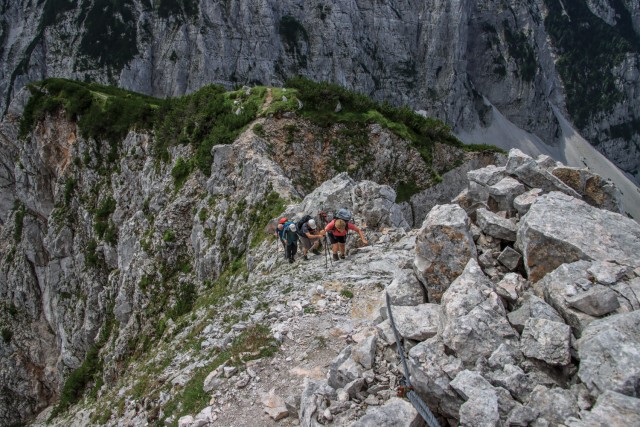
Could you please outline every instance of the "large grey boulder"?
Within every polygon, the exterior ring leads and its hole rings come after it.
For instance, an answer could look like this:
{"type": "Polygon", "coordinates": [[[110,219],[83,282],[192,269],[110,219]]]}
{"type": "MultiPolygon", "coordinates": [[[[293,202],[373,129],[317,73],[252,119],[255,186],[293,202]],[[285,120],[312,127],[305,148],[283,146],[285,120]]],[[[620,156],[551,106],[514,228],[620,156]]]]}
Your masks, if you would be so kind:
{"type": "Polygon", "coordinates": [[[569,306],[589,315],[597,317],[603,316],[616,310],[620,305],[618,301],[617,293],[610,288],[599,284],[595,284],[587,290],[567,298],[566,300],[569,306]]]}
{"type": "Polygon", "coordinates": [[[538,318],[530,318],[525,323],[521,338],[521,350],[525,356],[538,359],[552,365],[567,365],[571,359],[570,349],[571,339],[571,330],[569,326],[564,323],[538,318]]]}
{"type": "Polygon", "coordinates": [[[306,377],[303,384],[303,391],[301,395],[300,406],[298,414],[301,425],[307,427],[318,427],[324,425],[324,422],[319,422],[317,418],[321,418],[324,410],[328,407],[330,400],[336,400],[337,396],[336,391],[325,382],[316,380],[306,377]]]}
{"type": "Polygon", "coordinates": [[[392,305],[406,306],[417,305],[426,302],[426,294],[424,288],[417,278],[413,270],[407,269],[395,271],[393,281],[386,287],[386,291],[389,296],[392,305]]]}
{"type": "Polygon", "coordinates": [[[478,357],[489,357],[502,343],[517,344],[517,333],[510,325],[506,317],[506,311],[498,295],[493,291],[491,282],[484,274],[476,261],[471,259],[462,273],[450,286],[444,294],[442,300],[442,330],[441,337],[444,343],[460,358],[466,363],[471,364],[475,363],[478,357]]]}
{"type": "Polygon", "coordinates": [[[426,303],[414,306],[392,306],[391,308],[396,326],[398,331],[402,337],[419,341],[423,341],[436,335],[440,324],[441,312],[441,306],[437,304],[426,303]]]}
{"type": "Polygon", "coordinates": [[[603,319],[596,320],[586,327],[581,337],[576,343],[580,363],[578,375],[593,396],[598,396],[608,390],[612,390],[629,396],[640,397],[640,335],[640,311],[614,315],[603,319]]]}
{"type": "Polygon", "coordinates": [[[359,364],[365,369],[371,369],[373,365],[375,356],[377,338],[377,334],[371,334],[363,340],[353,346],[351,354],[352,359],[359,364]]]}
{"type": "Polygon", "coordinates": [[[361,181],[352,188],[353,213],[359,217],[367,227],[374,228],[389,227],[402,228],[406,229],[410,227],[404,217],[400,206],[395,203],[396,197],[395,191],[390,187],[386,185],[381,185],[371,181],[361,181]]]}
{"type": "MultiPolygon", "coordinates": [[[[515,198],[526,191],[526,186],[517,180],[510,177],[506,177],[495,184],[487,188],[491,199],[495,202],[495,206],[498,211],[515,212],[513,202],[515,198]]],[[[490,200],[489,205],[493,204],[490,200]]]]}
{"type": "MultiPolygon", "coordinates": [[[[590,323],[597,318],[594,314],[599,313],[608,313],[617,307],[618,302],[607,298],[598,301],[597,289],[601,289],[602,285],[595,284],[590,280],[594,279],[588,272],[591,263],[587,261],[578,261],[573,263],[562,265],[533,286],[536,293],[543,296],[545,300],[555,309],[572,328],[575,335],[580,337],[584,328],[590,323]],[[596,291],[592,291],[595,287],[596,291]]],[[[608,289],[605,295],[611,295],[608,289]]]]}
{"type": "Polygon", "coordinates": [[[489,165],[485,167],[467,172],[467,177],[470,182],[474,182],[486,187],[492,186],[502,180],[505,176],[505,167],[503,166],[489,165]]]}
{"type": "Polygon", "coordinates": [[[451,418],[457,419],[459,410],[464,401],[449,385],[456,375],[464,369],[462,361],[453,355],[447,354],[444,343],[436,336],[420,343],[413,347],[409,352],[408,362],[412,385],[424,400],[433,412],[439,413],[451,418]]]}
{"type": "Polygon", "coordinates": [[[508,313],[507,317],[512,326],[522,333],[522,332],[527,321],[532,318],[537,319],[545,319],[556,322],[564,322],[563,318],[559,315],[555,309],[540,298],[530,293],[525,293],[519,302],[519,307],[515,310],[508,313]]]}
{"type": "Polygon", "coordinates": [[[636,267],[640,265],[640,224],[622,215],[595,208],[582,201],[558,192],[553,192],[537,198],[521,221],[518,233],[518,246],[523,254],[525,267],[531,281],[536,282],[560,265],[583,259],[590,260],[615,261],[620,264],[636,267]]]}
{"type": "Polygon", "coordinates": [[[618,213],[624,213],[621,208],[620,193],[615,185],[585,168],[576,168],[565,166],[560,166],[553,169],[551,173],[577,192],[582,195],[583,199],[592,206],[618,213]]]}
{"type": "Polygon", "coordinates": [[[500,417],[504,419],[513,408],[515,404],[508,391],[499,387],[495,387],[491,384],[477,372],[468,370],[464,370],[458,374],[454,380],[449,385],[460,394],[467,401],[460,407],[460,424],[464,426],[495,426],[499,425],[500,417]]]}
{"type": "Polygon", "coordinates": [[[344,207],[349,208],[353,207],[352,192],[353,188],[356,186],[356,182],[345,172],[337,175],[330,180],[324,182],[318,187],[305,197],[301,203],[287,207],[285,214],[286,217],[300,217],[305,214],[316,216],[320,210],[334,209],[336,210],[344,207]]]}
{"type": "Polygon", "coordinates": [[[330,367],[329,371],[328,384],[332,387],[336,389],[344,387],[345,385],[362,376],[364,369],[361,364],[355,361],[352,356],[352,352],[353,346],[349,345],[343,349],[339,355],[335,358],[330,367]]]}
{"type": "Polygon", "coordinates": [[[516,210],[521,217],[526,214],[533,203],[543,192],[540,188],[536,188],[528,191],[516,197],[513,201],[513,205],[516,210]]]}
{"type": "Polygon", "coordinates": [[[567,418],[577,416],[579,412],[579,407],[576,398],[571,391],[558,387],[550,389],[542,385],[537,385],[530,395],[526,406],[533,408],[538,414],[539,420],[543,419],[552,425],[558,425],[563,423],[567,418]]]}
{"type": "Polygon", "coordinates": [[[470,220],[465,211],[457,205],[450,204],[435,206],[429,213],[416,237],[416,255],[414,261],[414,271],[427,290],[428,301],[436,303],[440,301],[442,295],[452,281],[461,274],[469,260],[477,257],[476,247],[470,229],[470,220]]]}
{"type": "Polygon", "coordinates": [[[409,401],[397,397],[393,397],[380,407],[369,407],[366,415],[351,425],[351,427],[378,427],[382,426],[397,427],[419,427],[423,425],[422,419],[417,411],[409,401]]]}
{"type": "Polygon", "coordinates": [[[489,373],[488,376],[494,385],[504,388],[513,396],[521,402],[525,401],[536,385],[533,378],[530,377],[523,369],[516,365],[509,363],[499,367],[494,365],[497,369],[489,373]]]}
{"type": "Polygon", "coordinates": [[[589,411],[581,411],[579,419],[573,417],[566,420],[565,425],[568,427],[589,427],[612,426],[636,426],[640,425],[640,399],[632,397],[612,391],[608,390],[599,396],[593,408],[589,411]]]}
{"type": "Polygon", "coordinates": [[[546,169],[542,167],[532,158],[523,153],[517,149],[511,149],[509,155],[506,166],[506,172],[511,175],[516,176],[518,180],[531,188],[539,188],[547,192],[559,191],[576,198],[581,198],[580,194],[553,175],[546,169]]]}
{"type": "Polygon", "coordinates": [[[477,210],[476,215],[476,220],[477,224],[485,234],[507,241],[515,241],[517,230],[516,224],[512,220],[504,218],[494,213],[483,208],[477,210]]]}

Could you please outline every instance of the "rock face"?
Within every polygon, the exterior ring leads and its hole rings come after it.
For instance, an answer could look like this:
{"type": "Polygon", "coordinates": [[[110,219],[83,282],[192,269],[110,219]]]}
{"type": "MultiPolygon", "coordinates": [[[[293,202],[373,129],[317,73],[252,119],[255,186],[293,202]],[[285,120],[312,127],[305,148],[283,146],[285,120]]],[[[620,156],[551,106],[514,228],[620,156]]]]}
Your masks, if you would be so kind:
{"type": "Polygon", "coordinates": [[[522,249],[525,265],[531,281],[537,281],[561,264],[583,259],[590,260],[615,261],[629,266],[638,266],[640,262],[635,254],[640,252],[640,226],[634,221],[619,214],[595,208],[583,202],[564,194],[554,192],[537,198],[527,213],[522,219],[518,235],[519,245],[522,249]]]}
{"type": "Polygon", "coordinates": [[[444,292],[451,281],[461,274],[468,260],[477,256],[474,242],[470,230],[470,221],[465,211],[456,205],[441,205],[432,209],[422,226],[416,241],[416,251],[417,255],[414,264],[414,269],[418,277],[427,290],[428,302],[439,302],[444,292]]]}
{"type": "MultiPolygon", "coordinates": [[[[432,316],[419,314],[424,306],[436,311],[437,304],[415,304],[416,300],[403,296],[415,294],[415,284],[403,274],[401,280],[394,280],[390,296],[413,302],[409,307],[391,307],[405,347],[410,347],[408,362],[412,385],[432,411],[450,424],[470,426],[535,425],[559,425],[576,426],[608,424],[607,416],[620,425],[632,425],[639,415],[637,378],[640,347],[637,335],[640,303],[634,293],[640,283],[637,224],[606,209],[607,202],[592,201],[594,206],[565,193],[557,192],[558,187],[585,200],[587,189],[583,185],[569,191],[547,175],[563,167],[543,157],[534,162],[517,151],[510,154],[511,168],[490,167],[469,172],[469,190],[456,198],[470,215],[464,216],[449,205],[435,206],[426,219],[416,241],[415,266],[423,261],[425,250],[421,246],[429,238],[436,239],[440,229],[454,223],[471,234],[479,255],[477,260],[458,253],[447,258],[458,262],[467,259],[466,267],[446,288],[440,301],[439,328],[421,336],[419,332],[428,330],[433,322],[432,316]],[[505,179],[524,180],[530,183],[546,183],[544,188],[531,188],[523,181],[526,197],[507,197],[500,202],[492,198],[491,187],[505,179]],[[497,260],[506,252],[517,259],[522,253],[529,266],[507,266],[497,260]],[[536,269],[549,254],[548,248],[555,248],[555,265],[536,269]],[[533,217],[541,238],[534,243],[529,221],[533,217]],[[509,223],[510,233],[496,231],[505,229],[504,221],[509,223]],[[543,176],[541,180],[531,179],[531,174],[543,176]]],[[[386,345],[395,345],[395,339],[390,339],[389,320],[379,323],[378,330],[386,345]]],[[[523,189],[517,183],[511,183],[508,187],[523,189]]],[[[420,279],[422,270],[416,268],[415,273],[420,279]]]]}
{"type": "MultiPolygon", "coordinates": [[[[191,2],[184,6],[169,4],[152,8],[142,0],[106,5],[84,1],[74,5],[34,8],[25,0],[13,2],[2,13],[0,108],[5,112],[8,100],[27,82],[55,76],[114,83],[126,88],[161,97],[183,95],[208,83],[239,84],[257,83],[280,85],[290,76],[305,75],[319,81],[331,81],[395,104],[404,103],[442,119],[458,130],[480,129],[503,117],[551,144],[562,131],[554,107],[566,111],[584,134],[621,168],[638,177],[639,154],[638,135],[633,124],[638,118],[638,85],[637,48],[620,41],[629,51],[612,56],[603,70],[595,60],[600,53],[580,50],[580,46],[562,44],[569,39],[610,39],[628,30],[617,20],[607,16],[625,16],[625,22],[634,22],[637,10],[632,2],[597,2],[612,13],[594,15],[586,10],[585,2],[579,2],[568,12],[556,4],[513,4],[496,12],[491,2],[384,4],[374,8],[357,3],[322,5],[301,4],[288,1],[247,2],[232,5],[191,2]],[[578,86],[574,76],[555,66],[554,57],[574,54],[585,57],[587,69],[595,68],[617,82],[615,101],[601,100],[603,107],[590,94],[579,90],[566,93],[560,88],[578,86]],[[551,22],[557,22],[575,37],[560,37],[551,22]],[[604,34],[579,32],[585,25],[601,28],[604,34]],[[110,46],[103,54],[93,46],[110,46]],[[567,14],[575,19],[562,21],[567,14]]],[[[638,24],[629,24],[630,31],[638,33],[638,24]]],[[[615,89],[598,86],[602,93],[615,89]]]]}

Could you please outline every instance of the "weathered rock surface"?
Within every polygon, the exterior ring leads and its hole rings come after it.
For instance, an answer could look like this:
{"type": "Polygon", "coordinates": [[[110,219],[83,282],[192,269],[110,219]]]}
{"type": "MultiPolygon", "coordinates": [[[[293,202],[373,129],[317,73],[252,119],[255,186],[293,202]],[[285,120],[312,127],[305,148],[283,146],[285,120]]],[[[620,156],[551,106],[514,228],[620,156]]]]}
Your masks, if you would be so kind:
{"type": "Polygon", "coordinates": [[[517,333],[511,327],[506,318],[506,311],[499,297],[492,289],[490,281],[484,274],[475,260],[471,259],[460,276],[452,283],[443,296],[442,301],[442,314],[443,318],[442,339],[445,344],[454,351],[456,355],[466,363],[475,363],[478,357],[488,357],[504,342],[517,342],[517,333]]]}
{"type": "Polygon", "coordinates": [[[595,321],[585,328],[581,337],[576,343],[580,360],[578,375],[593,396],[597,397],[607,390],[613,391],[634,397],[639,397],[638,384],[640,380],[640,310],[629,313],[619,314],[595,321]]]}
{"type": "Polygon", "coordinates": [[[392,311],[397,329],[401,336],[408,339],[423,341],[437,334],[440,324],[441,306],[437,304],[432,304],[428,303],[414,306],[392,306],[392,311]]]}
{"type": "Polygon", "coordinates": [[[386,404],[378,408],[371,407],[368,411],[366,415],[356,422],[352,424],[352,427],[375,427],[379,426],[402,427],[417,427],[423,424],[422,419],[411,403],[406,400],[395,397],[392,397],[386,404]]]}
{"type": "Polygon", "coordinates": [[[470,222],[469,218],[463,209],[456,205],[440,205],[431,210],[424,222],[416,240],[416,257],[414,263],[414,269],[419,279],[427,289],[428,301],[435,303],[439,302],[449,283],[461,274],[469,259],[477,257],[476,248],[470,230],[470,222]]]}
{"type": "Polygon", "coordinates": [[[525,323],[520,342],[522,352],[526,356],[542,360],[552,365],[565,365],[569,363],[571,358],[570,352],[571,336],[571,330],[569,326],[562,322],[557,322],[539,318],[530,318],[525,323]]]}
{"type": "Polygon", "coordinates": [[[522,250],[525,266],[531,281],[536,282],[562,264],[580,260],[580,259],[610,261],[634,267],[640,266],[640,259],[636,254],[640,253],[640,225],[634,221],[621,215],[595,208],[581,201],[561,193],[553,192],[537,198],[521,221],[518,231],[518,245],[522,250]]]}

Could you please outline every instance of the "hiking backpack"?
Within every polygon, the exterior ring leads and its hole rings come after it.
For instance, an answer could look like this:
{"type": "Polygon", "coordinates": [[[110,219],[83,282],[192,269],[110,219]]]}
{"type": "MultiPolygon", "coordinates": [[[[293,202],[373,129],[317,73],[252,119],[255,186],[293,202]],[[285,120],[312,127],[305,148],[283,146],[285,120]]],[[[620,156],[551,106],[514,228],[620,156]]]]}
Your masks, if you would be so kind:
{"type": "Polygon", "coordinates": [[[305,223],[309,221],[313,217],[310,215],[304,215],[303,218],[296,223],[297,233],[301,236],[307,237],[302,233],[302,228],[305,223]]]}
{"type": "Polygon", "coordinates": [[[352,213],[347,209],[346,208],[342,208],[338,210],[338,212],[333,216],[337,219],[341,219],[347,222],[351,221],[352,217],[352,213]]]}

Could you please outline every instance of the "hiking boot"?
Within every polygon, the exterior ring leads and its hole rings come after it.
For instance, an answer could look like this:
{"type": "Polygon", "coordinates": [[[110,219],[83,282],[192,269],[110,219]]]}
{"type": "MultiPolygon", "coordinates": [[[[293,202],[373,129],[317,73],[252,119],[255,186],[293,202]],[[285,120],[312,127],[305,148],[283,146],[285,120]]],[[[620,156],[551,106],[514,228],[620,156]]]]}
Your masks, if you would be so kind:
{"type": "Polygon", "coordinates": [[[289,263],[293,263],[294,261],[294,259],[292,258],[290,258],[288,259],[289,263]]]}
{"type": "Polygon", "coordinates": [[[334,253],[333,256],[333,260],[337,260],[335,261],[339,260],[338,254],[336,253],[334,253]]]}
{"type": "Polygon", "coordinates": [[[346,258],[344,254],[340,254],[340,258],[343,259],[345,259],[346,258]]]}
{"type": "Polygon", "coordinates": [[[318,249],[313,249],[312,252],[313,254],[317,255],[321,254],[320,253],[318,249]]]}
{"type": "Polygon", "coordinates": [[[307,255],[303,255],[303,257],[304,261],[308,261],[308,259],[307,255]]]}

